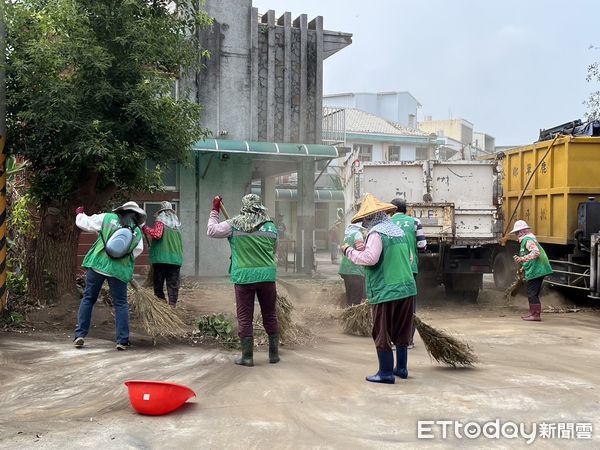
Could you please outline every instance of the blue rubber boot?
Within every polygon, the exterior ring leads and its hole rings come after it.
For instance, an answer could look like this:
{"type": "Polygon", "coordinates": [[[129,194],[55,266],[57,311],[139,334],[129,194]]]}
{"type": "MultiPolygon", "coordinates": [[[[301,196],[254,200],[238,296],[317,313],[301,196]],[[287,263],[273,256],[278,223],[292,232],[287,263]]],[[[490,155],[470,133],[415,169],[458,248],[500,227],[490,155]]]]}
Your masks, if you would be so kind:
{"type": "Polygon", "coordinates": [[[395,384],[395,379],[393,371],[394,359],[393,352],[378,351],[377,353],[379,362],[379,371],[375,375],[367,376],[366,380],[370,382],[390,384],[395,384]]]}
{"type": "Polygon", "coordinates": [[[408,377],[407,362],[407,347],[403,346],[396,346],[397,364],[396,368],[394,370],[394,375],[398,376],[402,379],[406,379],[408,377]]]}

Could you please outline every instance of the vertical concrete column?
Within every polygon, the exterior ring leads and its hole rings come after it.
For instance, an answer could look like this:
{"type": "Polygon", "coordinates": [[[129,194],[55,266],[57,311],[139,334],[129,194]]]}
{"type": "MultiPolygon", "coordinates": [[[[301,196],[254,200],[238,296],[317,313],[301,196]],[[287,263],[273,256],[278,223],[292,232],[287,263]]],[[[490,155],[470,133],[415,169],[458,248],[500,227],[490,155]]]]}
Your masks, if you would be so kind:
{"type": "Polygon", "coordinates": [[[292,36],[292,27],[291,12],[286,12],[278,19],[278,24],[284,26],[284,87],[283,110],[283,142],[291,142],[291,116],[292,96],[291,92],[292,66],[292,52],[291,48],[292,36]]]}
{"type": "Polygon", "coordinates": [[[275,51],[275,10],[269,10],[266,15],[262,17],[262,22],[266,22],[268,26],[267,45],[267,141],[274,141],[275,133],[275,62],[276,58],[275,51]]]}
{"type": "Polygon", "coordinates": [[[258,141],[258,115],[259,111],[258,102],[258,68],[259,64],[258,51],[258,35],[259,31],[258,24],[258,8],[251,8],[250,27],[250,116],[250,139],[254,141],[258,141]]]}
{"type": "Polygon", "coordinates": [[[315,77],[315,101],[314,106],[315,110],[314,119],[315,117],[314,131],[315,129],[314,143],[320,144],[322,141],[323,101],[322,102],[323,90],[323,16],[318,16],[313,19],[309,25],[309,29],[314,29],[316,33],[316,39],[315,58],[316,62],[315,66],[316,70],[315,77]]]}
{"type": "Polygon", "coordinates": [[[313,248],[314,242],[315,219],[314,214],[315,209],[314,192],[314,185],[315,163],[314,159],[307,157],[298,163],[298,187],[297,210],[296,257],[297,271],[307,274],[311,274],[314,262],[313,248]]]}
{"type": "Polygon", "coordinates": [[[299,118],[299,139],[301,143],[305,143],[307,134],[307,100],[308,54],[308,30],[307,15],[302,13],[294,22],[294,26],[300,29],[300,75],[299,118]]]}
{"type": "Polygon", "coordinates": [[[266,176],[261,178],[261,194],[263,205],[268,208],[268,213],[271,218],[275,219],[276,199],[276,176],[266,176]]]}

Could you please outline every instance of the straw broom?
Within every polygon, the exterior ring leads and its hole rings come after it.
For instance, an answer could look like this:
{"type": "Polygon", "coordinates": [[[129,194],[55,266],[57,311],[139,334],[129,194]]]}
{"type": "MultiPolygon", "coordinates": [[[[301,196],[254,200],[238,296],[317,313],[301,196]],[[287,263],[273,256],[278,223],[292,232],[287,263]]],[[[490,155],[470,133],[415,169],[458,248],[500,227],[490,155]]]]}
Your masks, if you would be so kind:
{"type": "Polygon", "coordinates": [[[180,337],[189,331],[187,326],[175,309],[167,304],[167,302],[156,297],[151,290],[141,287],[137,281],[133,280],[130,283],[133,289],[129,298],[132,311],[132,316],[137,319],[146,333],[155,339],[158,337],[169,338],[175,338],[180,337]]]}
{"type": "MultiPolygon", "coordinates": [[[[454,367],[461,366],[472,366],[477,362],[477,358],[470,346],[466,343],[458,339],[443,331],[434,328],[424,322],[415,315],[414,318],[414,324],[425,346],[426,350],[432,359],[438,362],[450,365],[454,367]]],[[[341,318],[345,333],[363,336],[370,336],[373,327],[371,305],[366,301],[360,304],[348,307],[343,312],[341,318]]]]}
{"type": "Polygon", "coordinates": [[[516,275],[515,279],[511,284],[505,291],[505,296],[508,301],[511,297],[516,297],[518,291],[524,283],[524,279],[523,275],[521,271],[518,271],[516,275]]]}

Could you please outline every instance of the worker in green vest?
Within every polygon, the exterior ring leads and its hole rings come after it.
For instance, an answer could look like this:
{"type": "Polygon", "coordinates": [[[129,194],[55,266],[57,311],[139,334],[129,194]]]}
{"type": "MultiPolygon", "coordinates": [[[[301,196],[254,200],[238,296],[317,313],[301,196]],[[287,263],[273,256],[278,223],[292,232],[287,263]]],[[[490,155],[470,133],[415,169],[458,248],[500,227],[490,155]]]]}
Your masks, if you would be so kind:
{"type": "MultiPolygon", "coordinates": [[[[366,298],[365,275],[364,267],[356,264],[351,261],[343,254],[338,273],[344,281],[346,294],[347,305],[350,306],[359,304],[366,298]]],[[[346,229],[344,235],[344,243],[360,251],[364,250],[364,243],[363,228],[358,224],[350,224],[346,229]]]]}
{"type": "Polygon", "coordinates": [[[259,196],[255,194],[248,194],[242,198],[240,214],[230,219],[219,222],[219,216],[221,208],[221,196],[214,197],[207,227],[207,236],[214,238],[228,238],[231,252],[230,276],[235,288],[238,330],[242,348],[242,357],[235,360],[236,364],[250,367],[254,365],[253,360],[253,319],[255,295],[259,302],[264,328],[268,336],[269,344],[269,363],[276,363],[280,361],[278,350],[279,342],[279,325],[276,310],[277,295],[275,282],[277,273],[276,266],[276,250],[278,235],[276,226],[267,214],[259,196]]]}
{"type": "MultiPolygon", "coordinates": [[[[404,231],[412,253],[412,259],[411,263],[412,271],[416,280],[418,273],[418,253],[426,251],[426,240],[420,220],[407,214],[407,207],[405,199],[394,198],[390,203],[396,206],[397,210],[391,217],[392,222],[399,226],[404,231]]],[[[411,341],[409,345],[409,349],[414,348],[414,341],[415,327],[413,326],[411,341]]],[[[414,313],[416,313],[417,303],[417,298],[415,295],[414,308],[414,313]]]]}
{"type": "Polygon", "coordinates": [[[133,277],[134,269],[134,260],[143,250],[143,235],[140,227],[145,222],[146,214],[135,202],[131,201],[118,207],[111,212],[89,216],[85,214],[83,206],[76,208],[76,225],[82,230],[88,232],[97,232],[99,236],[88,252],[84,259],[82,266],[87,269],[85,291],[80,303],[74,341],[75,348],[80,348],[84,346],[84,339],[88,334],[91,322],[92,312],[104,281],[107,280],[115,311],[116,339],[116,350],[126,350],[129,346],[129,313],[127,293],[127,285],[133,277]],[[107,247],[110,243],[113,236],[125,228],[129,229],[131,241],[121,257],[110,256],[107,247]]]}
{"type": "Polygon", "coordinates": [[[521,265],[521,269],[527,282],[527,291],[529,307],[529,314],[521,318],[526,321],[541,321],[541,303],[539,297],[544,277],[553,273],[548,257],[527,223],[523,220],[517,220],[514,225],[512,233],[516,234],[520,244],[519,255],[514,256],[514,261],[521,265]]]}
{"type": "Polygon", "coordinates": [[[411,266],[409,245],[404,232],[389,219],[388,214],[396,211],[396,206],[382,202],[370,194],[366,194],[358,213],[352,218],[351,223],[361,222],[367,230],[367,236],[364,251],[359,251],[346,244],[342,245],[342,251],[352,262],[365,266],[367,294],[368,302],[372,304],[373,326],[372,334],[379,359],[379,370],[375,375],[367,376],[366,380],[371,382],[391,384],[395,383],[395,374],[404,380],[408,377],[407,360],[407,348],[411,339],[413,323],[413,304],[416,293],[416,285],[411,266]],[[397,364],[395,369],[392,345],[396,347],[397,364]]]}
{"type": "Polygon", "coordinates": [[[171,203],[167,201],[163,201],[160,208],[157,212],[154,227],[143,226],[142,231],[151,239],[150,252],[150,260],[153,271],[153,285],[155,296],[165,300],[164,285],[166,283],[169,306],[176,307],[180,285],[180,271],[183,261],[183,248],[181,232],[181,224],[171,203]]]}

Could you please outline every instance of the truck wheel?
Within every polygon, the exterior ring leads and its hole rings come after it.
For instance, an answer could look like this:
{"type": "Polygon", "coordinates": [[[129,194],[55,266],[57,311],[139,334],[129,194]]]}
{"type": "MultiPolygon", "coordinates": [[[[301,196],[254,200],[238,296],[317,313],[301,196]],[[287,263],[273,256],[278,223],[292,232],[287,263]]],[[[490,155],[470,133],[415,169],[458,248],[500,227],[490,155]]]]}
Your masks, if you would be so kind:
{"type": "Polygon", "coordinates": [[[444,284],[446,297],[453,300],[468,303],[476,303],[483,276],[482,274],[448,274],[444,280],[444,284]]]}
{"type": "Polygon", "coordinates": [[[512,284],[515,279],[518,268],[508,251],[502,251],[496,255],[493,264],[493,274],[495,287],[501,290],[505,290],[512,284]]]}

